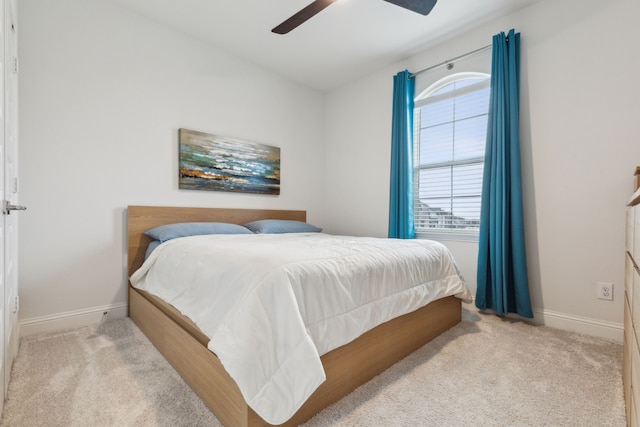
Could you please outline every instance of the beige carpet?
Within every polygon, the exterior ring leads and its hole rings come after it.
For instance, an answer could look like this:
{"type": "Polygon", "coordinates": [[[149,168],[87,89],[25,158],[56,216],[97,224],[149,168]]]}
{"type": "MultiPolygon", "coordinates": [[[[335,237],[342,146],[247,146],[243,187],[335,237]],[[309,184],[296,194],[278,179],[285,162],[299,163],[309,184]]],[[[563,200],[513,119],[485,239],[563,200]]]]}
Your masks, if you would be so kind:
{"type": "MultiPolygon", "coordinates": [[[[313,418],[305,426],[625,426],[621,375],[622,345],[585,336],[464,311],[463,322],[313,418]]],[[[4,426],[220,426],[218,422],[128,318],[106,322],[97,328],[85,328],[23,339],[14,367],[2,421],[4,426]]]]}

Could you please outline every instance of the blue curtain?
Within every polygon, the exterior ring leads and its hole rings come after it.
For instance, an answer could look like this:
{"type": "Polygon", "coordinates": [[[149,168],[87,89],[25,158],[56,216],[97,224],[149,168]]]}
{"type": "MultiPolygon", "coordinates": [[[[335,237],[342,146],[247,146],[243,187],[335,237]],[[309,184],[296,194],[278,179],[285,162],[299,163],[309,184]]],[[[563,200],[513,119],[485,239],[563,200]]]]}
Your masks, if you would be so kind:
{"type": "Polygon", "coordinates": [[[476,306],[481,309],[490,309],[500,316],[510,312],[529,318],[533,317],[529,294],[524,231],[519,134],[519,84],[520,34],[511,30],[507,36],[503,33],[494,36],[492,46],[492,61],[491,90],[481,206],[476,306]]]}
{"type": "Polygon", "coordinates": [[[413,119],[414,97],[414,79],[406,69],[394,76],[392,122],[392,140],[390,190],[389,219],[388,237],[410,239],[415,237],[415,231],[413,217],[413,119]]]}

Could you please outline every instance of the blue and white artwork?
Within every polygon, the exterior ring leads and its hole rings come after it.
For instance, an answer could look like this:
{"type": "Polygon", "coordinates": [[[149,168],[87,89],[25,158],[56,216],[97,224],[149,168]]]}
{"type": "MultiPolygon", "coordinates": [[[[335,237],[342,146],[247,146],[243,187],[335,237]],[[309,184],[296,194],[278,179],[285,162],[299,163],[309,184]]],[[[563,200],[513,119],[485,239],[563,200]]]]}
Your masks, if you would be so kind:
{"type": "Polygon", "coordinates": [[[184,129],[179,129],[179,188],[193,190],[224,191],[280,195],[280,148],[272,146],[260,144],[184,129]]]}

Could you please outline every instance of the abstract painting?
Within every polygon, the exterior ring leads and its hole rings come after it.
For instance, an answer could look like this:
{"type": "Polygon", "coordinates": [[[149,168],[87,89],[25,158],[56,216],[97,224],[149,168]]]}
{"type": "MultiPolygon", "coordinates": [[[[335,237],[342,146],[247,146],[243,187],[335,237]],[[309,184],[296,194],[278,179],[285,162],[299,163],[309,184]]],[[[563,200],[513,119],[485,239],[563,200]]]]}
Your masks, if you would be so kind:
{"type": "Polygon", "coordinates": [[[253,193],[280,195],[280,148],[272,146],[255,143],[179,128],[179,189],[222,191],[253,193]]]}

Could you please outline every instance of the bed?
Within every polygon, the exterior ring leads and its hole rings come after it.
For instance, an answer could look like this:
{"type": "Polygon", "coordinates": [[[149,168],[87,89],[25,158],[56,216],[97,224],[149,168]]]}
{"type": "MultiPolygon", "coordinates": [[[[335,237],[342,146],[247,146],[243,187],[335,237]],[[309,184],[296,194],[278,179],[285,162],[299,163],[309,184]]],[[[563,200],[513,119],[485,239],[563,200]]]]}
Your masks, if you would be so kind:
{"type": "MultiPolygon", "coordinates": [[[[326,379],[304,402],[294,415],[281,425],[298,425],[420,347],[461,320],[461,300],[454,296],[447,296],[379,325],[346,344],[331,350],[319,357],[326,379]]],[[[151,341],[225,426],[247,426],[270,425],[254,412],[244,398],[236,382],[231,377],[216,354],[208,349],[209,338],[202,330],[171,305],[145,291],[129,286],[129,315],[151,341]]],[[[151,240],[143,231],[165,224],[184,222],[210,221],[241,224],[260,219],[276,219],[306,221],[306,211],[130,206],[127,210],[128,271],[129,277],[143,265],[146,249],[151,240]]]]}

